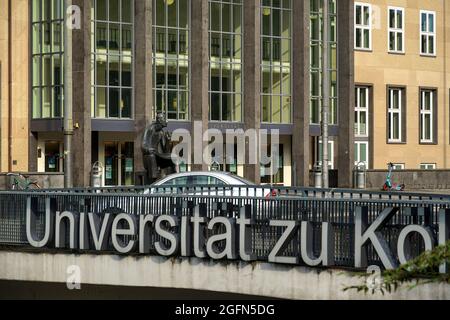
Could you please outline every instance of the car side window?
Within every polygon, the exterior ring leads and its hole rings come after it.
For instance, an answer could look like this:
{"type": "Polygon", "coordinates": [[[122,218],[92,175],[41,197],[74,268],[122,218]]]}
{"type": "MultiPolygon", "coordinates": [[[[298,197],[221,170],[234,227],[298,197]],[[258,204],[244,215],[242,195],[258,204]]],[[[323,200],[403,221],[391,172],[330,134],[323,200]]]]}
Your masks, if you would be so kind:
{"type": "Polygon", "coordinates": [[[199,175],[201,176],[193,176],[192,179],[192,184],[195,185],[209,185],[208,176],[203,176],[199,175]]]}
{"type": "Polygon", "coordinates": [[[212,177],[204,175],[199,175],[197,176],[193,176],[192,179],[192,184],[195,185],[225,185],[225,183],[221,180],[214,177],[212,177]]]}
{"type": "Polygon", "coordinates": [[[184,186],[188,185],[188,177],[181,177],[173,179],[167,181],[162,184],[164,186],[184,186]]]}
{"type": "Polygon", "coordinates": [[[219,186],[221,185],[225,185],[225,183],[221,180],[213,177],[209,177],[210,181],[209,179],[209,184],[211,185],[215,185],[219,186]]]}

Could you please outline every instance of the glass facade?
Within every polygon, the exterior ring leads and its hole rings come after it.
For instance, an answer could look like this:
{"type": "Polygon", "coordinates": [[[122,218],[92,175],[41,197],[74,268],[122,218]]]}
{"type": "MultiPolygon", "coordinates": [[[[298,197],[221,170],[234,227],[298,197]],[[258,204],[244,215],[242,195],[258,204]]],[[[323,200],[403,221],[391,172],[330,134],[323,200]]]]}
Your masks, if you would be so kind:
{"type": "MultiPolygon", "coordinates": [[[[321,120],[321,111],[323,91],[322,58],[323,52],[323,13],[322,9],[324,0],[310,0],[310,8],[311,12],[310,21],[310,69],[311,73],[310,96],[311,100],[310,105],[310,124],[320,124],[321,120]]],[[[338,123],[338,77],[337,54],[337,21],[336,0],[325,0],[329,2],[329,17],[330,21],[329,30],[329,53],[328,51],[330,66],[329,72],[330,74],[330,108],[329,123],[335,125],[338,123]]]]}
{"type": "Polygon", "coordinates": [[[133,54],[134,32],[134,1],[124,0],[93,0],[91,10],[91,42],[92,54],[91,77],[92,89],[91,96],[92,118],[123,118],[130,119],[133,115],[133,54]]]}
{"type": "Polygon", "coordinates": [[[190,85],[189,58],[190,0],[153,0],[153,72],[154,116],[158,113],[165,113],[167,120],[189,120],[189,91],[190,85]]]}
{"type": "Polygon", "coordinates": [[[31,49],[32,113],[33,119],[46,118],[59,118],[62,116],[63,100],[63,56],[63,31],[62,27],[63,21],[63,0],[32,0],[31,5],[32,16],[31,35],[32,49],[31,49]]]}
{"type": "Polygon", "coordinates": [[[221,1],[209,0],[209,60],[210,82],[209,87],[210,109],[210,121],[242,122],[243,102],[242,94],[243,90],[242,73],[243,65],[242,61],[243,53],[243,9],[242,0],[225,0],[221,1]]]}
{"type": "Polygon", "coordinates": [[[291,35],[291,24],[292,17],[291,0],[261,0],[261,89],[261,114],[262,122],[269,123],[291,123],[292,108],[291,97],[291,35]]]}

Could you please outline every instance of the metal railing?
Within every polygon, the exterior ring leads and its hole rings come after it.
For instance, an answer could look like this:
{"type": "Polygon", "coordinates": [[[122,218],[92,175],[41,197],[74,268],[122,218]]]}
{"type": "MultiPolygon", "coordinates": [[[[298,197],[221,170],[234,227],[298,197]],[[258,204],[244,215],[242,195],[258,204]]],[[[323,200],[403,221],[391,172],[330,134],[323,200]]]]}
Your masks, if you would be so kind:
{"type": "Polygon", "coordinates": [[[208,185],[184,186],[159,186],[137,187],[132,186],[114,187],[89,188],[56,189],[38,190],[39,192],[54,193],[98,193],[115,194],[128,193],[145,194],[149,193],[154,194],[188,194],[211,195],[224,195],[231,194],[237,196],[246,196],[250,195],[259,196],[267,196],[271,193],[281,197],[289,196],[290,197],[307,197],[329,199],[346,199],[387,200],[433,200],[450,201],[450,194],[415,192],[389,192],[369,190],[347,189],[334,188],[326,189],[322,189],[303,187],[286,187],[266,185],[255,186],[231,185],[208,185]]]}
{"type": "MultiPolygon", "coordinates": [[[[238,218],[240,207],[249,206],[252,210],[251,238],[253,251],[261,261],[267,261],[269,254],[284,231],[283,228],[269,226],[269,220],[285,220],[308,221],[312,223],[314,232],[313,243],[314,252],[319,256],[321,251],[321,222],[330,222],[334,232],[335,252],[334,261],[337,266],[354,267],[354,231],[355,212],[357,207],[368,207],[368,222],[372,223],[385,208],[398,208],[398,212],[381,231],[392,251],[396,252],[397,239],[401,230],[406,226],[412,224],[428,225],[436,235],[438,231],[438,217],[440,209],[450,209],[450,200],[422,200],[344,198],[342,192],[336,193],[337,197],[323,198],[300,194],[292,196],[287,194],[270,197],[227,195],[212,194],[213,189],[208,188],[209,194],[191,194],[163,193],[143,195],[138,193],[145,189],[127,189],[119,193],[118,189],[106,189],[90,189],[67,192],[0,192],[0,244],[9,246],[13,245],[28,246],[26,234],[26,218],[27,200],[31,197],[37,204],[38,218],[36,222],[37,236],[42,237],[44,232],[45,214],[45,203],[48,198],[55,199],[56,211],[64,211],[102,214],[109,213],[113,214],[126,213],[132,215],[140,215],[151,214],[155,215],[192,216],[196,205],[205,204],[207,218],[213,218],[219,216],[238,218]]],[[[298,232],[283,254],[287,256],[300,256],[300,232],[298,232]]],[[[371,245],[368,249],[369,263],[380,265],[380,260],[371,245]]],[[[425,249],[419,235],[411,251],[414,255],[425,249]]],[[[159,237],[152,233],[151,246],[154,254],[154,244],[159,237]]],[[[218,231],[207,230],[208,236],[218,231]]]]}

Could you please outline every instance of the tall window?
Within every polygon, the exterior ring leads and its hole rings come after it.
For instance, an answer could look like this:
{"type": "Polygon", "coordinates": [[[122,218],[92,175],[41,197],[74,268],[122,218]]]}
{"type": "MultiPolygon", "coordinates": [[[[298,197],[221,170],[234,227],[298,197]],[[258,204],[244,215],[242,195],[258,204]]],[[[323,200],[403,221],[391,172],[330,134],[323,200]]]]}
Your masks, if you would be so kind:
{"type": "Polygon", "coordinates": [[[190,74],[189,70],[190,66],[189,59],[190,0],[153,0],[153,86],[155,113],[165,113],[168,120],[189,120],[189,87],[190,74]]]}
{"type": "Polygon", "coordinates": [[[436,14],[435,12],[427,11],[420,11],[420,19],[421,23],[420,28],[421,46],[420,44],[421,50],[421,54],[426,55],[432,55],[432,56],[436,55],[436,25],[435,27],[436,14]]]}
{"type": "Polygon", "coordinates": [[[420,104],[420,143],[434,143],[435,121],[435,115],[436,91],[432,90],[421,90],[420,95],[421,93],[420,104]]]}
{"type": "MultiPolygon", "coordinates": [[[[320,124],[321,120],[321,114],[323,90],[322,58],[324,54],[322,50],[323,40],[322,36],[324,27],[323,24],[323,12],[322,8],[323,0],[311,1],[310,32],[310,51],[310,69],[311,73],[310,82],[310,96],[311,100],[310,107],[310,123],[315,124],[320,124]]],[[[337,32],[338,32],[336,8],[336,0],[329,0],[330,4],[329,11],[329,19],[330,23],[329,28],[329,50],[328,54],[330,58],[330,102],[330,111],[329,120],[330,124],[337,124],[338,120],[338,79],[337,56],[337,32]]]]}
{"type": "Polygon", "coordinates": [[[92,20],[91,24],[92,32],[92,99],[91,103],[92,107],[92,117],[99,118],[131,118],[133,107],[133,39],[134,1],[124,0],[94,0],[92,3],[91,14],[92,20]]]}
{"type": "Polygon", "coordinates": [[[209,87],[210,109],[210,120],[215,121],[238,122],[242,122],[242,107],[243,103],[242,94],[242,66],[243,47],[242,43],[243,29],[242,0],[227,1],[209,0],[209,40],[210,54],[209,58],[210,82],[209,87]]]}
{"type": "Polygon", "coordinates": [[[369,133],[368,129],[369,117],[369,87],[356,87],[355,104],[355,137],[368,137],[369,133]]]}
{"type": "Polygon", "coordinates": [[[388,12],[388,37],[389,45],[388,43],[389,52],[398,53],[404,53],[404,9],[402,8],[389,7],[388,12]]]}
{"type": "Polygon", "coordinates": [[[364,50],[372,50],[372,8],[370,4],[360,3],[355,3],[355,49],[364,50]]]}
{"type": "Polygon", "coordinates": [[[261,65],[262,89],[261,103],[262,109],[262,122],[271,123],[291,123],[291,21],[292,14],[291,7],[291,0],[261,0],[261,45],[262,61],[261,65]]]}
{"type": "Polygon", "coordinates": [[[404,89],[400,88],[389,88],[388,92],[389,96],[388,109],[388,142],[393,143],[399,143],[403,142],[403,136],[402,132],[403,128],[403,115],[404,105],[403,107],[404,99],[404,89]]]}
{"type": "Polygon", "coordinates": [[[32,47],[31,51],[32,77],[32,114],[33,118],[58,118],[62,116],[63,100],[63,95],[64,91],[63,82],[64,77],[63,72],[63,31],[62,27],[63,23],[63,0],[34,0],[31,2],[32,10],[32,47]]]}
{"type": "Polygon", "coordinates": [[[366,141],[356,141],[355,144],[355,165],[357,165],[364,164],[365,168],[369,170],[369,143],[366,141]]]}

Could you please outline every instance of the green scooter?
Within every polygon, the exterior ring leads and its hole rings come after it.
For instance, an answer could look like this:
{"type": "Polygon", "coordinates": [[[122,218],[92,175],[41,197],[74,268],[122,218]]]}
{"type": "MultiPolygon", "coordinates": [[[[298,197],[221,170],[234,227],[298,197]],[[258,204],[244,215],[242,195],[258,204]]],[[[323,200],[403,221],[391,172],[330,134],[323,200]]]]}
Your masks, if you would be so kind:
{"type": "Polygon", "coordinates": [[[382,190],[385,191],[404,191],[405,189],[405,185],[403,184],[392,184],[392,174],[394,167],[393,163],[389,163],[388,166],[388,173],[387,175],[385,184],[383,186],[382,190]]]}

